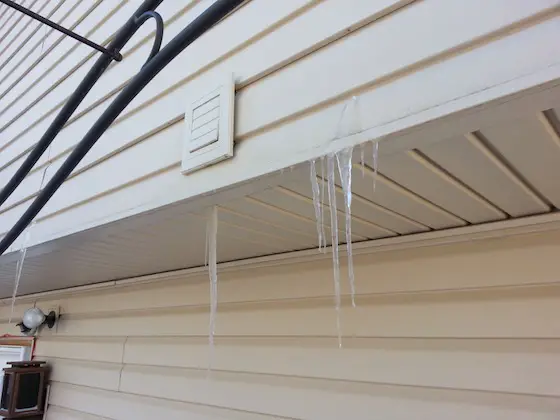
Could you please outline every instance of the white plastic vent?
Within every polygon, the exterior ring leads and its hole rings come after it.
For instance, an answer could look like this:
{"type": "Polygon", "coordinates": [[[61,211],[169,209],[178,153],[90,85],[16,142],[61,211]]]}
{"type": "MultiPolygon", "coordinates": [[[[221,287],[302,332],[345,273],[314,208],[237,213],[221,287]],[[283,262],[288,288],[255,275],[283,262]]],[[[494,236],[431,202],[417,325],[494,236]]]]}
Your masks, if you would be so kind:
{"type": "Polygon", "coordinates": [[[187,107],[185,115],[186,131],[182,160],[182,173],[187,174],[226,159],[233,157],[233,132],[234,110],[234,86],[233,75],[230,75],[219,87],[190,103],[187,107]]]}

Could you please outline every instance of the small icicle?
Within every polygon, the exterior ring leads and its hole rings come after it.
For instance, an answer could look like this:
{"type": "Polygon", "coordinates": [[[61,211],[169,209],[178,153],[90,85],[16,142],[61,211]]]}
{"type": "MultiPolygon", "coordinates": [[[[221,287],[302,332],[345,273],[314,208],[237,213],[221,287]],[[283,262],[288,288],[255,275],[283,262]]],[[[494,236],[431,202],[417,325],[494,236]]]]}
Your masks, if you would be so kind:
{"type": "Polygon", "coordinates": [[[365,176],[365,145],[363,142],[360,147],[360,159],[362,178],[366,177],[365,176]]]}
{"type": "Polygon", "coordinates": [[[44,183],[46,179],[46,175],[52,163],[51,156],[51,154],[52,144],[48,146],[47,153],[47,163],[43,171],[40,185],[38,191],[42,191],[44,183]]]}
{"type": "Polygon", "coordinates": [[[353,148],[348,148],[340,151],[336,154],[341,182],[344,196],[345,212],[345,228],[348,264],[348,274],[350,287],[352,306],[355,307],[355,283],[353,265],[352,242],[352,238],[351,225],[352,221],[351,214],[352,192],[351,185],[352,163],[352,158],[353,148]]]}
{"type": "Polygon", "coordinates": [[[213,362],[214,352],[214,342],[216,318],[217,314],[218,294],[217,263],[217,241],[218,219],[218,210],[217,206],[213,206],[208,212],[207,217],[207,247],[209,274],[210,286],[210,309],[209,332],[209,344],[210,348],[209,369],[211,368],[213,362]]]}
{"type": "Polygon", "coordinates": [[[31,235],[31,231],[35,224],[33,221],[28,227],[25,233],[24,239],[21,245],[19,258],[16,264],[16,272],[13,291],[11,299],[11,309],[9,319],[9,323],[10,325],[14,314],[15,303],[22,273],[27,252],[27,249],[31,235]]]}
{"type": "Polygon", "coordinates": [[[336,131],[335,138],[339,138],[358,133],[358,132],[362,131],[360,109],[358,97],[354,96],[344,104],[337,126],[336,131]]]}
{"type": "Polygon", "coordinates": [[[323,155],[321,158],[321,197],[320,201],[321,205],[321,221],[320,225],[321,229],[321,236],[323,240],[322,248],[323,252],[326,252],[326,246],[327,244],[325,232],[324,218],[325,198],[325,186],[326,182],[325,169],[325,158],[323,155]]]}
{"type": "Polygon", "coordinates": [[[373,178],[373,189],[375,193],[376,188],[376,184],[378,172],[378,160],[379,146],[379,142],[376,141],[373,146],[373,169],[374,173],[373,178]]]}
{"type": "Polygon", "coordinates": [[[45,25],[43,25],[44,29],[44,34],[42,39],[40,55],[42,55],[46,38],[47,38],[47,26],[45,25]]]}
{"type": "Polygon", "coordinates": [[[316,165],[316,161],[312,160],[310,163],[310,180],[312,189],[313,201],[315,212],[316,225],[318,238],[318,247],[320,251],[323,243],[323,239],[321,226],[322,216],[322,206],[320,200],[320,191],[317,176],[316,165]]]}
{"type": "Polygon", "coordinates": [[[334,155],[329,155],[327,158],[327,168],[328,190],[329,206],[331,221],[331,242],[333,265],[334,288],[335,296],[335,303],[338,340],[339,348],[342,348],[341,327],[340,315],[341,309],[341,298],[340,275],[338,237],[338,229],[337,208],[335,184],[335,159],[334,155]]]}
{"type": "Polygon", "coordinates": [[[207,220],[206,227],[205,246],[205,251],[204,266],[208,267],[208,257],[209,251],[208,253],[209,247],[209,232],[210,222],[209,224],[207,220]]]}

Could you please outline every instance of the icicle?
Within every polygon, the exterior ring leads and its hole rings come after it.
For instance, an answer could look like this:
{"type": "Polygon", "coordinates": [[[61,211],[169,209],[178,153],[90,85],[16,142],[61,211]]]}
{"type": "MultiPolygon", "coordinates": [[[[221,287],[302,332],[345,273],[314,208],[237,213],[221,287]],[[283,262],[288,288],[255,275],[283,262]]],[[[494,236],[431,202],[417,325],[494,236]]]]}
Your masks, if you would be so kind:
{"type": "Polygon", "coordinates": [[[51,158],[51,154],[52,144],[48,146],[47,153],[47,163],[43,171],[40,185],[38,191],[41,191],[43,187],[46,177],[47,172],[49,169],[52,163],[51,158]]]}
{"type": "MultiPolygon", "coordinates": [[[[13,317],[15,303],[22,273],[32,230],[37,222],[33,220],[26,229],[25,234],[20,251],[20,256],[16,264],[16,273],[11,301],[11,310],[9,320],[10,324],[13,317]]],[[[46,177],[47,172],[53,162],[50,160],[51,152],[51,144],[47,151],[47,163],[44,169],[43,168],[42,176],[38,192],[42,190],[46,177]]]]}
{"type": "Polygon", "coordinates": [[[217,241],[218,219],[218,209],[216,205],[208,211],[207,220],[207,244],[208,261],[210,285],[210,309],[209,332],[209,342],[210,350],[209,367],[211,367],[214,353],[214,340],[217,311],[218,295],[217,268],[217,241]]]}
{"type": "Polygon", "coordinates": [[[316,164],[315,160],[310,161],[310,180],[312,189],[313,201],[315,213],[316,224],[318,239],[318,247],[320,251],[323,241],[321,226],[321,222],[322,218],[321,216],[322,210],[320,199],[320,191],[317,177],[316,164]]]}
{"type": "Polygon", "coordinates": [[[23,271],[24,263],[26,257],[28,244],[30,239],[31,231],[35,224],[33,221],[28,227],[26,231],[22,245],[19,252],[20,252],[19,258],[16,264],[16,272],[13,291],[11,299],[11,309],[9,319],[9,324],[11,324],[14,312],[16,298],[19,287],[21,276],[23,271]]]}
{"type": "Polygon", "coordinates": [[[352,306],[355,307],[355,285],[353,263],[351,229],[351,214],[352,192],[351,185],[352,163],[352,158],[353,148],[348,148],[340,151],[336,154],[341,182],[343,191],[345,208],[345,228],[348,263],[348,273],[351,295],[352,306]]]}
{"type": "Polygon", "coordinates": [[[376,189],[376,185],[378,170],[378,158],[379,146],[379,142],[375,142],[373,146],[373,168],[374,172],[373,179],[373,187],[374,193],[376,189]]]}
{"type": "Polygon", "coordinates": [[[340,118],[337,125],[336,134],[335,138],[339,138],[343,137],[360,132],[362,130],[361,125],[361,119],[358,98],[354,95],[350,101],[346,102],[342,110],[340,118]]]}
{"type": "Polygon", "coordinates": [[[209,247],[209,232],[210,222],[209,224],[207,220],[206,227],[205,246],[204,266],[208,266],[208,257],[209,251],[208,253],[209,247]]]}
{"type": "Polygon", "coordinates": [[[340,268],[339,263],[338,232],[337,208],[335,184],[335,159],[334,155],[329,155],[327,158],[327,168],[328,190],[329,206],[331,221],[331,242],[333,265],[334,288],[335,294],[335,305],[337,321],[337,330],[339,347],[342,347],[340,314],[341,308],[340,268]]]}
{"type": "Polygon", "coordinates": [[[45,25],[43,25],[44,29],[44,34],[42,39],[40,55],[42,55],[46,38],[47,38],[47,26],[45,25]]]}
{"type": "Polygon", "coordinates": [[[325,185],[326,181],[325,172],[325,159],[323,155],[321,158],[321,197],[320,201],[321,207],[321,221],[320,225],[321,229],[321,236],[323,240],[322,248],[325,253],[327,244],[325,232],[324,218],[325,198],[325,185]]]}
{"type": "Polygon", "coordinates": [[[366,177],[365,176],[365,145],[363,142],[360,147],[360,159],[362,178],[366,177]]]}

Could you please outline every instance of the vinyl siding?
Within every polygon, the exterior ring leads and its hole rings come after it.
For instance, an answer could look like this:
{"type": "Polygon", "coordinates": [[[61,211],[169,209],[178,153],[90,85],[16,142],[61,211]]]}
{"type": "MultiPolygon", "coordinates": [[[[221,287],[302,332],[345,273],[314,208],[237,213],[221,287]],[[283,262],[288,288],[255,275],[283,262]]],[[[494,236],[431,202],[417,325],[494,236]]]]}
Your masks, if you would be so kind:
{"type": "MultiPolygon", "coordinates": [[[[342,321],[343,347],[338,349],[335,312],[332,295],[332,268],[329,260],[226,270],[220,273],[216,347],[212,355],[208,346],[208,281],[205,275],[189,275],[187,271],[166,275],[167,279],[123,282],[118,286],[64,291],[20,302],[16,308],[17,315],[34,302],[43,309],[60,307],[62,317],[54,331],[46,331],[37,339],[36,358],[49,360],[53,368],[48,420],[102,419],[121,420],[162,418],[169,419],[368,419],[372,418],[403,419],[556,419],[560,413],[560,390],[557,379],[560,372],[560,330],[556,322],[560,309],[560,289],[557,278],[558,233],[548,233],[356,256],[357,307],[353,309],[346,293],[343,300],[342,321]]],[[[9,305],[7,301],[0,314],[6,332],[9,305]]]]}
{"type": "MultiPolygon", "coordinates": [[[[457,4],[443,0],[414,1],[404,0],[351,1],[341,0],[287,0],[283,1],[251,0],[193,44],[144,89],[94,147],[39,216],[32,240],[39,243],[124,217],[239,183],[306,159],[310,151],[329,143],[322,122],[336,120],[341,103],[358,93],[364,109],[376,111],[364,113],[363,128],[385,124],[466,94],[476,92],[542,69],[557,53],[557,43],[545,42],[557,36],[559,7],[555,0],[475,2],[457,4]],[[184,110],[189,99],[212,88],[215,79],[233,72],[237,86],[236,159],[187,177],[180,173],[184,110]],[[488,71],[488,57],[498,52],[505,55],[488,71]],[[299,144],[295,132],[309,140],[296,152],[290,144],[299,144]],[[442,79],[439,74],[461,75],[463,83],[442,79]],[[522,48],[528,55],[522,61],[517,54],[522,48]],[[442,90],[432,88],[436,78],[442,90]],[[247,159],[260,164],[247,165],[247,159]]],[[[0,62],[9,57],[0,68],[0,185],[11,177],[96,59],[99,54],[53,31],[47,31],[23,18],[18,22],[9,10],[0,19],[7,20],[0,33],[0,62]]],[[[123,50],[124,60],[109,68],[30,175],[0,210],[0,233],[8,230],[36,196],[44,176],[47,181],[128,80],[141,68],[152,46],[153,27],[147,22],[123,50]]],[[[50,18],[103,45],[140,4],[140,0],[99,1],[69,0],[60,3],[36,0],[34,7],[53,14],[50,18]]],[[[185,2],[165,1],[158,9],[166,21],[164,43],[195,19],[213,0],[185,2]]]]}

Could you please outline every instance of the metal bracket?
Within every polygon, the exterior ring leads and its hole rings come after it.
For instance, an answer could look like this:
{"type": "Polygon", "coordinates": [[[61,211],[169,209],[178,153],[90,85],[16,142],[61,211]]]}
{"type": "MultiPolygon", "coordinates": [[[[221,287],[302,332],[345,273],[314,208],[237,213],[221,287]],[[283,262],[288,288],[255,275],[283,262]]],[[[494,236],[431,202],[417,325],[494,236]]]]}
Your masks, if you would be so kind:
{"type": "Polygon", "coordinates": [[[82,43],[87,45],[111,57],[116,61],[121,61],[123,57],[118,51],[111,51],[95,43],[80,35],[75,33],[40,15],[10,0],[0,0],[0,2],[44,24],[77,40],[82,43]]]}

